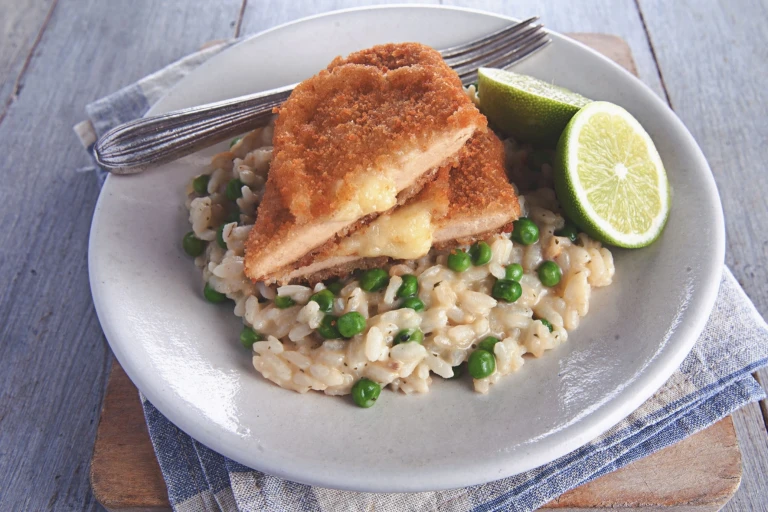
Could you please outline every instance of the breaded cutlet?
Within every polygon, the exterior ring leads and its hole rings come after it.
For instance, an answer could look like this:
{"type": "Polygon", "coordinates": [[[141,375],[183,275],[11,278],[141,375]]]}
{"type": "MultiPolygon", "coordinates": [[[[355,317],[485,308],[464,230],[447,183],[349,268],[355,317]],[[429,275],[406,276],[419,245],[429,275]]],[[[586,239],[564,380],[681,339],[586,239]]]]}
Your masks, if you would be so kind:
{"type": "Polygon", "coordinates": [[[442,166],[438,171],[435,179],[426,184],[417,195],[403,205],[383,214],[347,236],[325,245],[322,250],[302,259],[296,268],[292,268],[277,278],[278,283],[286,283],[312,275],[314,281],[327,277],[346,274],[353,270],[372,267],[385,263],[389,258],[412,259],[420,257],[428,252],[432,244],[432,234],[436,226],[437,220],[448,214],[450,203],[450,171],[458,164],[458,160],[442,166]]]}
{"type": "Polygon", "coordinates": [[[303,266],[289,271],[277,278],[278,282],[308,281],[313,283],[330,277],[346,275],[353,270],[378,266],[390,259],[414,259],[425,255],[431,247],[443,248],[470,244],[504,230],[520,215],[519,203],[514,189],[507,179],[504,165],[505,157],[502,142],[490,129],[476,132],[460,152],[458,166],[444,166],[436,179],[425,186],[421,193],[403,206],[390,213],[379,216],[376,220],[317,255],[303,266]],[[421,252],[398,252],[399,246],[388,242],[382,234],[388,233],[391,238],[413,238],[416,230],[416,238],[427,236],[427,244],[417,244],[421,252]],[[408,209],[430,212],[429,233],[424,232],[420,223],[407,214],[408,209]],[[402,221],[390,222],[396,217],[402,217],[402,221]],[[385,247],[396,250],[386,252],[381,249],[385,247]],[[393,224],[400,228],[400,232],[392,228],[393,224]],[[361,246],[364,250],[350,251],[361,246]]]}
{"type": "Polygon", "coordinates": [[[460,79],[435,50],[416,42],[379,46],[336,59],[325,70],[298,85],[286,102],[280,107],[273,138],[273,158],[263,199],[259,207],[257,219],[246,245],[245,274],[254,281],[270,281],[334,240],[349,233],[418,193],[425,183],[431,180],[440,166],[455,160],[460,149],[478,128],[484,129],[487,122],[463,91],[460,79]]]}
{"type": "Polygon", "coordinates": [[[433,245],[438,248],[468,244],[504,230],[520,216],[520,207],[517,195],[506,174],[505,165],[505,153],[502,141],[489,129],[483,132],[479,132],[467,142],[460,155],[460,166],[450,173],[450,207],[447,214],[438,221],[433,237],[433,245]]]}

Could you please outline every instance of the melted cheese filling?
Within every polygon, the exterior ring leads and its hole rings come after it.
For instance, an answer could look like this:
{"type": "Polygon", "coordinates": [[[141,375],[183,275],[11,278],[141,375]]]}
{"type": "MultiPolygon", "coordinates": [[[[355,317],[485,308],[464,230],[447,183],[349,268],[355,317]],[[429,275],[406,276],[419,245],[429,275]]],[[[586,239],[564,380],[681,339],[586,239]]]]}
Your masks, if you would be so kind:
{"type": "Polygon", "coordinates": [[[432,210],[429,204],[414,204],[397,209],[391,214],[377,218],[374,222],[343,240],[340,244],[338,255],[357,255],[363,257],[387,256],[398,259],[415,259],[426,255],[431,247],[435,227],[432,222],[432,210]]]}
{"type": "MultiPolygon", "coordinates": [[[[334,213],[325,218],[319,218],[293,229],[278,243],[273,244],[271,250],[260,254],[251,260],[249,274],[252,279],[261,280],[269,277],[283,267],[295,262],[302,256],[315,249],[362,217],[373,213],[386,211],[396,206],[398,192],[412,186],[424,172],[443,164],[450,157],[455,156],[475,130],[474,125],[446,133],[432,140],[426,148],[421,147],[401,155],[399,165],[377,171],[361,172],[351,180],[339,182],[337,191],[341,204],[334,213]]],[[[418,229],[408,226],[412,232],[390,236],[385,233],[401,230],[393,226],[379,230],[382,234],[377,238],[377,242],[365,243],[359,240],[360,250],[374,254],[386,254],[392,257],[409,259],[422,256],[428,252],[433,227],[424,228],[424,218],[420,235],[418,229]],[[382,245],[382,249],[375,249],[376,244],[382,245]]]]}
{"type": "Polygon", "coordinates": [[[398,190],[393,179],[386,175],[371,173],[359,174],[352,183],[340,185],[346,185],[345,195],[351,196],[338,210],[333,216],[333,220],[344,221],[354,221],[369,214],[388,210],[396,205],[398,190]]]}
{"type": "Polygon", "coordinates": [[[342,204],[332,216],[332,220],[352,222],[372,213],[387,211],[396,205],[398,192],[413,185],[424,172],[444,164],[447,158],[456,154],[475,130],[474,125],[433,138],[427,149],[419,148],[403,153],[396,165],[377,171],[370,169],[366,172],[361,172],[349,179],[340,180],[337,184],[336,192],[342,204]]]}

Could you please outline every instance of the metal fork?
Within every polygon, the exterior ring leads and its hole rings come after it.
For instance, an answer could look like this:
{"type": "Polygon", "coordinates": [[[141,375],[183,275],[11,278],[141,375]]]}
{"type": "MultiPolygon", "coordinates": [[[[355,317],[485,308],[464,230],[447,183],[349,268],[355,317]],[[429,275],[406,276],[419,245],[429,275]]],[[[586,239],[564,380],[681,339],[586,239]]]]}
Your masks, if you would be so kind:
{"type": "MultiPolygon", "coordinates": [[[[131,174],[141,172],[149,167],[176,159],[241,133],[268,123],[274,107],[280,106],[289,96],[296,83],[281,88],[135,120],[118,126],[101,137],[94,146],[94,155],[99,165],[115,174],[131,174]]],[[[468,85],[477,79],[477,70],[481,67],[507,67],[543,48],[551,41],[541,24],[533,24],[538,20],[537,16],[509,26],[476,40],[439,51],[444,59],[459,75],[464,85],[468,85]]]]}

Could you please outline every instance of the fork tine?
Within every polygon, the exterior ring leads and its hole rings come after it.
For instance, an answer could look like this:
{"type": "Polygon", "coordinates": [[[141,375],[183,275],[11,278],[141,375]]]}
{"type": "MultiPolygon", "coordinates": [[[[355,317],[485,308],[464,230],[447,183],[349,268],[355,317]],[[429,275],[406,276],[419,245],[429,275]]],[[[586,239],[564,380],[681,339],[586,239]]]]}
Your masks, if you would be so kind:
{"type": "MultiPolygon", "coordinates": [[[[495,64],[496,67],[505,69],[529,57],[553,42],[548,37],[544,39],[537,39],[518,49],[514,52],[501,60],[495,64]]],[[[463,84],[468,85],[477,81],[477,69],[466,72],[460,76],[463,84]]]]}
{"type": "Polygon", "coordinates": [[[528,19],[507,27],[501,29],[479,39],[474,40],[464,44],[440,50],[440,52],[444,59],[455,57],[476,49],[487,45],[495,41],[500,40],[523,29],[540,18],[537,15],[528,19]]]}
{"type": "Polygon", "coordinates": [[[540,40],[548,38],[548,34],[541,30],[528,33],[524,38],[518,40],[513,44],[495,50],[469,62],[463,64],[459,66],[454,66],[453,69],[461,76],[480,67],[493,67],[510,57],[540,40]]]}
{"type": "Polygon", "coordinates": [[[541,41],[550,41],[549,35],[545,32],[541,31],[536,33],[531,34],[513,46],[509,46],[502,51],[495,52],[484,57],[482,61],[482,66],[489,67],[499,67],[501,63],[519,53],[523,50],[527,49],[541,41]]]}
{"type": "Polygon", "coordinates": [[[548,37],[532,43],[528,47],[520,49],[518,54],[514,55],[511,60],[499,63],[498,67],[506,69],[512,65],[520,62],[552,43],[551,39],[548,37]]]}
{"type": "Polygon", "coordinates": [[[460,56],[447,59],[443,59],[454,69],[458,69],[474,62],[482,61],[486,56],[491,55],[498,54],[504,50],[524,44],[528,37],[542,30],[542,25],[533,25],[527,27],[523,30],[510,35],[505,38],[489,44],[460,56]]]}

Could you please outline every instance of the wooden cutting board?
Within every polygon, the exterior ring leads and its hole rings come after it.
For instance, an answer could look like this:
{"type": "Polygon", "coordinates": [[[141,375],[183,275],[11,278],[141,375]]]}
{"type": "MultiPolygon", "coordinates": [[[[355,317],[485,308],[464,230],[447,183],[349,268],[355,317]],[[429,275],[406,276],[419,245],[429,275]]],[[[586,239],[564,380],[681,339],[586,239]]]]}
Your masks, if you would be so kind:
{"type": "MultiPolygon", "coordinates": [[[[736,492],[741,478],[741,458],[731,417],[727,417],[716,424],[674,445],[564,494],[543,508],[567,512],[619,509],[623,512],[634,511],[702,512],[719,510],[736,492]]],[[[137,390],[116,361],[111,372],[99,423],[90,472],[91,484],[94,496],[108,511],[131,512],[147,511],[156,512],[170,510],[166,488],[148,434],[137,390]]],[[[571,36],[605,55],[635,74],[636,69],[629,47],[625,41],[615,36],[600,34],[571,34],[571,36]]]]}

